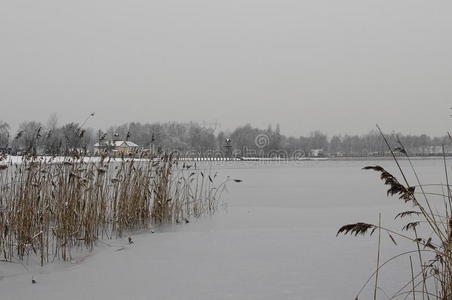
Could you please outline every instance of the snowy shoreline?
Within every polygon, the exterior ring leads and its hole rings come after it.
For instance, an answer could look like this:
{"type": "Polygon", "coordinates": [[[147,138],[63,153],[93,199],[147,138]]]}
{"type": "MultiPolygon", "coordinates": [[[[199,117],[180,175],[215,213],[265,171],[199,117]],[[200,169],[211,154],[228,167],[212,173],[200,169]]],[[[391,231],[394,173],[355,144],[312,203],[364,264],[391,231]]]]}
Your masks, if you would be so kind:
{"type": "MultiPolygon", "coordinates": [[[[235,158],[213,157],[214,158],[206,157],[180,157],[178,161],[201,161],[244,162],[262,161],[263,162],[276,162],[299,161],[314,161],[318,162],[329,161],[380,161],[393,160],[393,158],[388,156],[384,157],[360,156],[354,157],[303,157],[296,159],[289,159],[274,157],[239,157],[235,158]]],[[[39,162],[48,163],[61,163],[69,161],[72,162],[96,163],[101,161],[101,156],[84,156],[80,158],[76,158],[65,156],[38,156],[34,159],[39,162]]],[[[4,159],[0,161],[0,165],[6,165],[22,163],[24,162],[24,156],[17,156],[7,155],[4,159]]],[[[103,160],[106,162],[137,161],[149,161],[149,159],[145,158],[123,157],[125,158],[115,157],[109,157],[103,160]]],[[[430,160],[443,159],[443,156],[415,156],[409,158],[413,160],[430,160]]],[[[398,160],[407,160],[402,155],[398,160]]],[[[445,159],[450,159],[447,155],[445,159]]]]}

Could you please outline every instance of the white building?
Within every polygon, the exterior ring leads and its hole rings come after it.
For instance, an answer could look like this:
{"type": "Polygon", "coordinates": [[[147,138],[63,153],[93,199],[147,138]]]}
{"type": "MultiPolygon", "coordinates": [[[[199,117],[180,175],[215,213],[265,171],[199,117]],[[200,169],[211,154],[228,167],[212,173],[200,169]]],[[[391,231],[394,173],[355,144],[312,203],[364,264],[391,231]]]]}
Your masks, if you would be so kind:
{"type": "Polygon", "coordinates": [[[97,155],[104,153],[127,154],[134,153],[138,152],[139,148],[140,147],[136,144],[130,141],[109,141],[107,142],[94,144],[94,153],[97,155]]]}

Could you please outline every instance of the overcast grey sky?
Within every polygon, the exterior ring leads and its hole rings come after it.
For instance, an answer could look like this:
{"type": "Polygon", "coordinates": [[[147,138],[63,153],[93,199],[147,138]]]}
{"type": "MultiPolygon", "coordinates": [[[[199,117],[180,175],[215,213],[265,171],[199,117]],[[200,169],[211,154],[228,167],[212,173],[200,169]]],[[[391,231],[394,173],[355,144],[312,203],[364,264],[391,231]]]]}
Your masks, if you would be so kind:
{"type": "Polygon", "coordinates": [[[129,121],[219,121],[225,130],[249,122],[260,127],[280,123],[283,133],[302,136],[317,128],[328,133],[362,133],[372,129],[377,121],[386,130],[441,135],[452,126],[452,81],[452,1],[382,0],[378,1],[324,0],[307,1],[297,0],[166,0],[162,1],[142,0],[119,1],[115,0],[40,1],[1,0],[0,7],[0,118],[16,127],[20,120],[34,119],[45,122],[51,113],[57,113],[60,122],[81,121],[93,110],[97,113],[89,125],[97,128],[129,121]]]}

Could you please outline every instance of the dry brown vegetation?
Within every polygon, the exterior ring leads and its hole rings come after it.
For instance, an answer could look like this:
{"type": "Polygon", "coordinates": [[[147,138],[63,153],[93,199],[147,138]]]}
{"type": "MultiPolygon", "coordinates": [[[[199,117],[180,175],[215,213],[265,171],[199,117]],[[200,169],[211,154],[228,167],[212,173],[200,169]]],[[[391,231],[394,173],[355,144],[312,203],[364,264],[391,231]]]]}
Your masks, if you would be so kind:
{"type": "Polygon", "coordinates": [[[34,157],[29,157],[19,164],[2,164],[0,171],[0,252],[4,260],[23,259],[33,255],[38,256],[42,265],[55,259],[70,260],[76,248],[92,250],[98,240],[120,237],[133,231],[164,223],[188,222],[190,218],[213,213],[218,208],[220,196],[224,189],[226,181],[216,183],[218,179],[216,175],[206,174],[191,165],[179,163],[176,157],[169,155],[143,157],[139,159],[123,159],[115,160],[105,157],[95,162],[85,160],[79,157],[66,158],[62,161],[50,160],[34,157]]]}
{"type": "Polygon", "coordinates": [[[444,154],[444,170],[447,184],[438,184],[434,186],[441,188],[440,192],[434,193],[425,191],[427,186],[422,184],[406,150],[400,140],[398,147],[392,148],[379,128],[383,138],[391,152],[402,177],[401,181],[381,166],[368,166],[363,169],[372,170],[380,173],[380,178],[388,188],[387,192],[388,196],[396,196],[405,203],[411,206],[408,210],[398,213],[394,219],[413,218],[405,223],[402,230],[394,230],[382,226],[381,224],[371,224],[362,222],[344,225],[339,229],[337,234],[348,234],[361,235],[378,231],[378,247],[377,266],[375,271],[365,283],[357,294],[356,300],[373,277],[375,279],[374,290],[374,299],[378,299],[378,292],[384,289],[378,285],[379,270],[388,263],[403,256],[410,256],[407,260],[407,270],[411,270],[411,275],[406,284],[390,297],[385,295],[389,299],[405,299],[409,297],[413,299],[431,299],[452,300],[452,195],[451,188],[448,182],[448,167],[444,154]],[[382,232],[387,232],[390,239],[396,244],[396,239],[403,239],[413,242],[414,251],[408,251],[391,258],[385,262],[380,263],[380,245],[382,232]],[[416,181],[416,185],[410,185],[407,179],[406,171],[401,168],[395,152],[401,153],[408,161],[416,181]],[[442,203],[438,205],[438,196],[442,203]],[[417,274],[414,270],[420,270],[417,274]]]}

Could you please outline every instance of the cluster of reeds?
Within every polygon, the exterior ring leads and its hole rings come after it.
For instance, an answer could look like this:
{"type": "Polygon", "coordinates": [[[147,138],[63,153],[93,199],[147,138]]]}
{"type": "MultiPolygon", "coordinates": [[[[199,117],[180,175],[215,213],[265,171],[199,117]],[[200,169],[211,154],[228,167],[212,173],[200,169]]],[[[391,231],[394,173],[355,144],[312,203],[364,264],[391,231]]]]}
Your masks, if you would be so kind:
{"type": "Polygon", "coordinates": [[[426,185],[421,184],[419,177],[406,150],[400,140],[398,147],[392,148],[379,127],[378,128],[391,153],[403,180],[399,181],[395,176],[380,166],[368,166],[363,169],[372,170],[379,173],[381,179],[388,188],[387,192],[388,196],[396,196],[405,203],[411,206],[408,210],[399,213],[394,217],[398,219],[413,218],[399,230],[394,230],[382,226],[381,221],[377,224],[372,224],[361,222],[342,226],[337,233],[361,235],[378,231],[378,253],[376,270],[364,284],[356,297],[357,298],[368,284],[374,277],[374,299],[377,299],[377,292],[383,289],[378,286],[378,277],[380,269],[385,265],[397,258],[409,255],[409,263],[407,262],[407,268],[412,273],[408,281],[393,295],[389,299],[408,298],[452,300],[452,194],[448,179],[447,163],[444,155],[444,168],[446,184],[437,184],[443,191],[434,193],[426,191],[426,185]],[[390,239],[395,245],[398,238],[411,241],[414,247],[413,251],[404,252],[382,263],[380,261],[381,232],[387,232],[390,239]],[[415,185],[410,185],[407,179],[406,172],[401,167],[396,153],[401,153],[409,163],[417,181],[415,185]],[[442,200],[438,206],[438,195],[442,200]]]}
{"type": "Polygon", "coordinates": [[[0,164],[0,252],[4,259],[9,261],[14,258],[24,259],[32,255],[38,256],[42,265],[57,258],[67,261],[71,259],[74,251],[78,248],[91,250],[99,239],[120,237],[127,233],[163,223],[187,222],[190,218],[212,213],[218,208],[220,196],[225,187],[226,180],[218,183],[217,176],[208,175],[192,166],[186,164],[180,165],[177,158],[171,155],[141,157],[140,159],[114,159],[103,157],[95,161],[78,157],[65,158],[61,160],[32,157],[25,158],[21,163],[0,164]]]}

